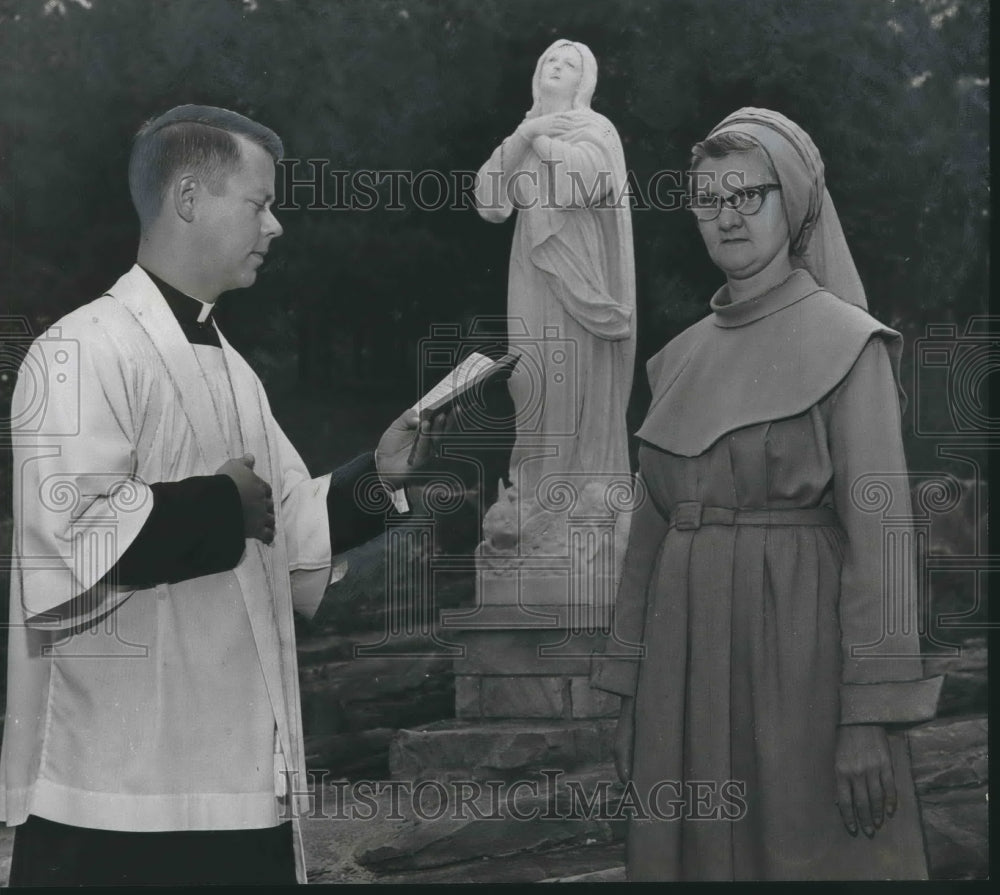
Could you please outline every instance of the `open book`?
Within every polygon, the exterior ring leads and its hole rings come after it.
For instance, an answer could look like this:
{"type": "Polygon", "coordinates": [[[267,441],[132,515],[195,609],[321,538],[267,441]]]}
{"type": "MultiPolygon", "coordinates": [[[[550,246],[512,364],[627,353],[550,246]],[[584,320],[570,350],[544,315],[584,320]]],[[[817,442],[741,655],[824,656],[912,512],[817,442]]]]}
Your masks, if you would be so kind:
{"type": "Polygon", "coordinates": [[[497,377],[506,378],[513,370],[519,359],[517,355],[507,354],[496,360],[475,352],[468,356],[429,391],[413,405],[413,409],[420,413],[421,417],[426,417],[448,408],[464,396],[497,377]]]}

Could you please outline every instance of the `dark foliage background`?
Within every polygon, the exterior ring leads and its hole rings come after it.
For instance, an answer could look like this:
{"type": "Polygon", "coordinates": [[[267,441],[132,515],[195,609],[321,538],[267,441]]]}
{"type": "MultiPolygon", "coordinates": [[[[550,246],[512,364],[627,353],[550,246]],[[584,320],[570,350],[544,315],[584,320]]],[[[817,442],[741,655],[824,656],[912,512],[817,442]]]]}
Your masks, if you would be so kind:
{"type": "MultiPolygon", "coordinates": [[[[4,76],[0,113],[0,292],[3,315],[24,315],[33,333],[104,290],[133,262],[137,231],[124,176],[131,136],[143,121],[178,102],[228,105],[268,124],[282,135],[290,158],[329,160],[329,170],[475,170],[530,106],[530,76],[539,53],[559,35],[588,43],[601,69],[593,106],[617,124],[636,183],[644,186],[658,169],[685,169],[689,147],[726,114],[745,104],[784,111],[811,134],[827,161],[827,179],[868,291],[872,313],[905,334],[907,390],[915,388],[912,345],[930,323],[965,324],[988,307],[988,4],[982,0],[591,0],[142,0],[0,0],[0,53],[4,76]]],[[[254,288],[227,296],[220,308],[223,327],[265,380],[279,418],[316,472],[365,448],[420,388],[420,341],[433,323],[466,323],[477,314],[503,315],[511,225],[489,226],[472,209],[421,211],[403,194],[405,210],[387,210],[387,189],[377,209],[365,211],[299,209],[280,212],[285,230],[254,288]]],[[[640,364],[673,335],[705,313],[707,299],[720,282],[686,213],[637,209],[634,213],[640,364]]],[[[935,443],[915,436],[909,415],[906,430],[911,465],[933,466],[935,443]]],[[[630,412],[634,432],[649,400],[640,369],[630,412]]],[[[8,352],[0,376],[6,402],[14,381],[8,352]]],[[[942,420],[948,413],[946,387],[930,395],[942,420]]],[[[9,508],[10,464],[4,462],[0,487],[9,508]]]]}

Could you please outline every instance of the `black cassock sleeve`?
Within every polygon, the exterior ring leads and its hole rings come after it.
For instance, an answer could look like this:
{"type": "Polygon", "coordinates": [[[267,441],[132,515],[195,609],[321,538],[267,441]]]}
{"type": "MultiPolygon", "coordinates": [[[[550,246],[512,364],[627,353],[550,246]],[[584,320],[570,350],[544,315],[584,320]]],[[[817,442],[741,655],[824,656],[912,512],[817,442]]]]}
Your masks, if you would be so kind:
{"type": "Polygon", "coordinates": [[[387,516],[397,515],[395,510],[376,509],[366,505],[355,492],[360,480],[377,475],[374,452],[366,452],[334,470],[331,475],[331,482],[327,497],[327,506],[332,554],[338,554],[367,542],[378,535],[385,529],[387,516]]]}
{"type": "MultiPolygon", "coordinates": [[[[153,508],[143,528],[108,575],[122,584],[139,588],[177,582],[233,569],[239,562],[245,549],[244,522],[238,490],[229,475],[192,476],[177,482],[152,483],[153,508]]],[[[366,542],[384,531],[387,512],[365,506],[355,493],[356,486],[364,477],[376,475],[374,452],[366,452],[333,471],[327,498],[327,507],[332,553],[339,553],[366,542]]]]}
{"type": "Polygon", "coordinates": [[[233,569],[241,559],[245,546],[243,513],[237,486],[227,474],[191,477],[175,482],[152,483],[153,508],[145,524],[109,575],[116,574],[120,584],[139,587],[176,582],[233,569]]]}

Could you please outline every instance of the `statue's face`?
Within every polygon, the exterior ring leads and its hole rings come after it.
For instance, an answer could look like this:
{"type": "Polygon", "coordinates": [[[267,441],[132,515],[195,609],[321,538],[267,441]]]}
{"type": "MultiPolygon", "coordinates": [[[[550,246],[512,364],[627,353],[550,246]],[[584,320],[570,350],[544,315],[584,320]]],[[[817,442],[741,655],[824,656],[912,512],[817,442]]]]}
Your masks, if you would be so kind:
{"type": "Polygon", "coordinates": [[[583,60],[578,50],[570,45],[560,46],[549,52],[543,61],[540,77],[540,87],[543,93],[569,99],[575,96],[581,82],[583,73],[583,60]]]}

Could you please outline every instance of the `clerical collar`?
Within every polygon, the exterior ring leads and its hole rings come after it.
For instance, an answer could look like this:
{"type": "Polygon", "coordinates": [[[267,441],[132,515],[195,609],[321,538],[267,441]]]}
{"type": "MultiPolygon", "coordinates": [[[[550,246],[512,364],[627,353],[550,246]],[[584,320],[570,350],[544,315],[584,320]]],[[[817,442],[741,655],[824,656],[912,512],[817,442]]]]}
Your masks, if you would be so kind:
{"type": "Polygon", "coordinates": [[[731,302],[727,285],[720,288],[712,298],[710,304],[715,325],[726,328],[743,326],[784,309],[818,291],[822,291],[809,272],[803,269],[795,269],[785,280],[758,296],[736,302],[731,302]]]}
{"type": "Polygon", "coordinates": [[[143,266],[144,271],[158,288],[190,343],[221,347],[212,319],[213,304],[206,303],[187,295],[163,280],[143,266]]]}

